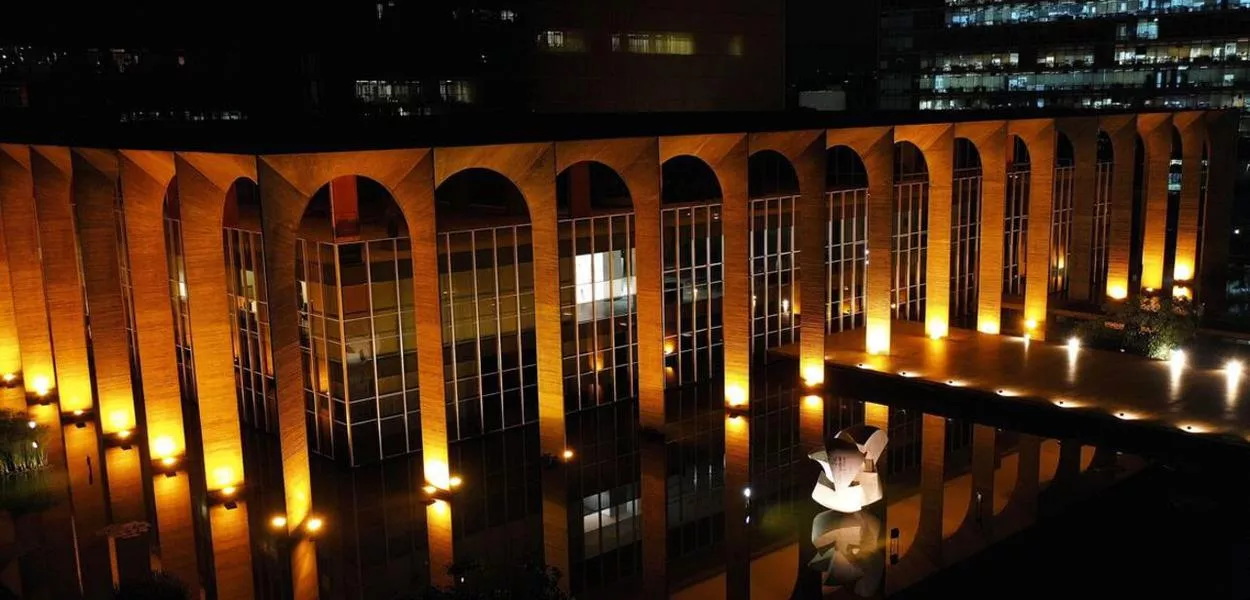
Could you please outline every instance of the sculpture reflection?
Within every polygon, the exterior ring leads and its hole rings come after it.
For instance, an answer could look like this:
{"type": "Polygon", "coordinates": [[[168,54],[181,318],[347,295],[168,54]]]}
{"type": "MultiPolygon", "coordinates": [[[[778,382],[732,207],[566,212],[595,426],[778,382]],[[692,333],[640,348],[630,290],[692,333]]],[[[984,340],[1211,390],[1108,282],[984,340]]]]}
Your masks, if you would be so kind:
{"type": "Polygon", "coordinates": [[[812,493],[812,499],[828,510],[817,515],[812,521],[811,540],[817,552],[807,565],[821,573],[821,587],[836,589],[848,585],[857,596],[868,597],[877,595],[884,577],[885,557],[881,519],[862,508],[882,500],[883,493],[877,465],[889,441],[886,432],[870,425],[858,425],[839,432],[826,450],[815,452],[808,456],[821,465],[822,469],[812,493]]]}
{"type": "Polygon", "coordinates": [[[837,434],[827,450],[814,452],[808,455],[822,466],[822,470],[812,494],[812,499],[825,508],[844,513],[854,513],[869,505],[881,500],[883,494],[876,465],[882,454],[888,441],[886,432],[869,425],[859,425],[842,430],[837,434]]]}

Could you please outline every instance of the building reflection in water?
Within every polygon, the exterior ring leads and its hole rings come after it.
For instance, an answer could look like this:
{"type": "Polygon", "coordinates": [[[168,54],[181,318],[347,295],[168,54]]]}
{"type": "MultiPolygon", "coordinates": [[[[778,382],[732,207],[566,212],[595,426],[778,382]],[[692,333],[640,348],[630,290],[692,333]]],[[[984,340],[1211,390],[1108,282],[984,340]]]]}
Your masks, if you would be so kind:
{"type": "MultiPolygon", "coordinates": [[[[1109,470],[1094,468],[1119,461],[1121,475],[1132,471],[1135,460],[1068,441],[1053,441],[895,406],[807,393],[790,361],[757,367],[747,416],[730,415],[711,385],[674,385],[667,394],[667,436],[639,431],[636,400],[595,401],[568,413],[568,439],[576,459],[552,462],[538,454],[538,423],[526,423],[459,438],[449,448],[453,469],[465,482],[448,504],[453,536],[452,581],[473,590],[519,589],[548,556],[544,522],[545,487],[558,477],[565,492],[556,502],[567,517],[568,586],[580,597],[643,597],[658,584],[643,578],[649,547],[642,491],[647,480],[664,481],[665,525],[659,540],[666,555],[663,587],[673,597],[809,598],[829,595],[882,598],[1033,523],[1038,512],[1076,490],[1107,483],[1109,470]],[[727,441],[749,432],[749,486],[727,490],[727,441]],[[734,590],[749,575],[749,595],[734,590]],[[665,450],[657,456],[646,449],[658,442],[665,450]],[[834,498],[848,489],[865,492],[834,498]]],[[[321,597],[362,599],[411,596],[430,585],[432,569],[422,457],[418,452],[351,467],[337,457],[313,458],[313,502],[328,524],[315,543],[321,597]]],[[[246,519],[250,536],[252,587],[256,598],[289,598],[292,587],[291,554],[300,547],[269,521],[284,508],[281,454],[273,434],[249,429],[244,441],[248,501],[234,509],[206,502],[202,485],[186,490],[199,515],[210,514],[213,536],[228,519],[246,519]]],[[[73,510],[75,522],[105,524],[102,509],[127,522],[144,520],[142,496],[131,484],[150,467],[118,459],[124,449],[110,446],[87,472],[84,449],[95,449],[101,438],[94,428],[49,422],[75,441],[56,462],[81,467],[68,481],[70,495],[36,511],[47,518],[73,510]]],[[[37,569],[24,558],[17,581],[27,590],[58,589],[48,582],[67,576],[71,588],[103,589],[115,578],[133,576],[147,566],[146,542],[119,539],[113,552],[92,528],[63,532],[76,539],[46,539],[42,557],[62,548],[76,560],[49,562],[37,569]]],[[[210,596],[242,582],[223,582],[215,571],[232,563],[203,527],[184,524],[176,536],[198,555],[199,580],[210,596]]],[[[147,520],[159,524],[161,541],[174,534],[149,502],[147,520]]],[[[185,478],[154,474],[158,495],[185,478]]],[[[13,536],[21,537],[33,515],[16,517],[13,536]]]]}

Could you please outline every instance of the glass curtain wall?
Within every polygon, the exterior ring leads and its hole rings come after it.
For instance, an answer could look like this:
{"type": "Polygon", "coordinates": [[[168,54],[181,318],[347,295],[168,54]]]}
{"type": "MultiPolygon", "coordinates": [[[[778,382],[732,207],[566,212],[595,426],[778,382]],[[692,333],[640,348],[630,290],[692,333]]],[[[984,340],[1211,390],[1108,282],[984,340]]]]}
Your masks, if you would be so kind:
{"type": "Polygon", "coordinates": [[[752,356],[758,359],[765,358],[767,350],[799,342],[799,315],[794,313],[794,293],[799,279],[799,251],[795,237],[795,220],[798,216],[799,190],[797,176],[789,160],[775,151],[765,150],[751,155],[748,164],[748,193],[750,200],[750,247],[752,356]]]}
{"type": "Polygon", "coordinates": [[[926,286],[929,178],[923,154],[916,146],[906,141],[895,144],[895,206],[892,236],[894,260],[891,305],[893,318],[902,320],[923,321],[925,312],[926,286]]]}
{"type": "Polygon", "coordinates": [[[827,332],[832,333],[864,327],[864,295],[868,257],[867,240],[867,205],[868,197],[866,169],[857,154],[848,147],[839,146],[828,150],[826,176],[827,204],[826,263],[827,267],[826,290],[826,316],[827,332]]]}
{"type": "Polygon", "coordinates": [[[195,402],[197,398],[195,383],[193,352],[190,324],[190,312],[184,247],[176,183],[171,183],[166,193],[164,204],[164,229],[168,278],[177,365],[179,376],[181,399],[185,402],[195,402]]]}
{"type": "Polygon", "coordinates": [[[637,352],[634,219],[630,197],[623,181],[610,169],[598,163],[578,163],[557,177],[557,199],[559,210],[562,349],[567,440],[579,452],[569,471],[570,562],[578,566],[570,575],[571,588],[580,594],[633,576],[640,567],[641,520],[639,511],[640,469],[637,441],[637,352]]]}
{"type": "Polygon", "coordinates": [[[1049,278],[1048,293],[1064,299],[1068,298],[1069,283],[1068,270],[1071,259],[1071,243],[1075,193],[1075,167],[1073,147],[1069,140],[1062,134],[1058,134],[1057,152],[1053,183],[1051,230],[1051,242],[1049,252],[1049,278]]]}
{"type": "Polygon", "coordinates": [[[274,382],[264,257],[258,190],[255,184],[247,180],[239,180],[228,190],[223,233],[223,243],[227,276],[226,290],[230,315],[236,384],[242,422],[261,431],[274,432],[277,426],[276,390],[274,382]]]}
{"type": "Polygon", "coordinates": [[[1003,294],[1007,296],[1023,296],[1025,287],[1028,213],[1030,178],[1030,167],[1028,151],[1023,141],[1017,136],[1013,136],[1013,148],[1011,160],[1008,166],[1004,231],[1004,261],[1003,294]]]}
{"type": "Polygon", "coordinates": [[[971,329],[976,328],[979,285],[980,224],[982,186],[982,170],[978,152],[974,145],[967,139],[957,138],[955,142],[955,159],[952,195],[951,228],[951,253],[950,317],[952,326],[971,329]]]}
{"type": "Polygon", "coordinates": [[[1106,292],[1108,265],[1108,243],[1111,225],[1111,215],[1110,211],[1113,168],[1113,156],[1110,138],[1100,131],[1098,137],[1093,228],[1092,239],[1091,299],[1100,303],[1106,292]]]}

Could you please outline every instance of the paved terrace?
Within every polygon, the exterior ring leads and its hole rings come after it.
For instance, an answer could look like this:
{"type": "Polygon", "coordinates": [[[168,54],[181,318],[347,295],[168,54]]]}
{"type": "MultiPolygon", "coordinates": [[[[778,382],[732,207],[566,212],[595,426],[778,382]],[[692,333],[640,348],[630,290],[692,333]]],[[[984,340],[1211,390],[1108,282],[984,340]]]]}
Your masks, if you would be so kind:
{"type": "MultiPolygon", "coordinates": [[[[1182,367],[1129,354],[1087,348],[1069,349],[1064,341],[1028,342],[1022,338],[952,329],[948,338],[935,341],[924,336],[921,323],[894,323],[891,352],[888,356],[869,355],[864,349],[864,332],[859,330],[829,335],[826,352],[831,392],[872,399],[926,404],[923,409],[988,416],[994,413],[1014,414],[1035,422],[1064,423],[1054,431],[1082,421],[1086,430],[1117,437],[1145,438],[1177,451],[1213,445],[1234,455],[1250,456],[1250,366],[1242,376],[1229,376],[1219,359],[1211,367],[1192,358],[1182,367]]],[[[1117,447],[1140,449],[1140,442],[1117,447]]]]}

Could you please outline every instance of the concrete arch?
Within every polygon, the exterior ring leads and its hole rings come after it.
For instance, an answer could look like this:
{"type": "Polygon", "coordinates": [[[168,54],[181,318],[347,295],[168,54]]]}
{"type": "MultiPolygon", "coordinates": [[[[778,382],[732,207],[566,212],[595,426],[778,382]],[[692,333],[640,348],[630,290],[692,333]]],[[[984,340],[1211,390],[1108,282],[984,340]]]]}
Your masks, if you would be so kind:
{"type": "MultiPolygon", "coordinates": [[[[928,227],[928,247],[945,249],[950,247],[951,227],[950,211],[953,175],[954,126],[950,124],[908,125],[895,128],[894,141],[896,145],[901,142],[911,143],[918,149],[925,162],[929,180],[928,227]]],[[[934,337],[945,337],[949,329],[950,279],[950,257],[948,252],[928,252],[925,282],[926,290],[925,330],[928,335],[934,337]]]]}
{"type": "MultiPolygon", "coordinates": [[[[572,211],[573,207],[560,207],[560,194],[561,178],[568,176],[572,177],[572,168],[584,166],[592,171],[597,171],[604,177],[610,176],[614,181],[619,183],[624,192],[624,199],[628,201],[628,211],[632,211],[634,207],[633,198],[628,184],[618,171],[603,163],[591,160],[574,163],[563,169],[557,169],[556,179],[557,183],[557,203],[558,211],[563,210],[572,211]]],[[[570,216],[595,216],[595,213],[602,211],[626,211],[626,206],[604,207],[594,207],[594,190],[591,189],[591,204],[588,208],[590,214],[575,214],[570,216]]],[[[562,219],[571,215],[560,213],[562,219]]]]}
{"type": "MultiPolygon", "coordinates": [[[[999,240],[1003,238],[1005,210],[1003,199],[1006,191],[1006,168],[999,165],[1006,165],[1007,121],[987,121],[956,124],[954,134],[957,138],[967,139],[979,155],[981,167],[981,193],[980,234],[982,240],[999,240]]],[[[982,290],[1001,290],[1003,275],[1003,247],[1001,243],[984,243],[980,243],[978,285],[982,290]]],[[[997,334],[1000,330],[1002,296],[998,293],[978,293],[977,329],[984,333],[997,334]]]]}
{"type": "MultiPolygon", "coordinates": [[[[39,385],[51,386],[55,379],[54,360],[48,322],[47,304],[40,253],[29,146],[13,144],[0,144],[0,210],[3,214],[0,224],[3,229],[15,331],[12,341],[6,342],[2,352],[5,372],[17,373],[20,369],[26,396],[34,396],[39,385]],[[23,324],[41,324],[28,327],[23,324]]],[[[24,402],[13,408],[26,408],[24,402]]]]}
{"type": "Polygon", "coordinates": [[[792,161],[778,152],[768,149],[752,151],[748,159],[748,196],[752,199],[774,196],[794,195],[799,193],[800,185],[795,167],[792,161]],[[770,167],[776,167],[777,174],[776,190],[769,190],[757,189],[765,184],[760,180],[766,176],[761,171],[770,167]]]}
{"type": "Polygon", "coordinates": [[[1049,261],[1052,213],[1056,134],[1055,121],[1051,119],[1029,119],[1008,122],[1008,136],[1016,136],[1029,154],[1029,193],[1028,214],[1034,217],[1028,220],[1026,255],[1026,280],[1022,328],[1035,339],[1044,339],[1046,330],[1049,277],[1049,261]]]}
{"type": "Polygon", "coordinates": [[[876,354],[888,353],[890,348],[891,326],[890,293],[893,264],[891,234],[893,207],[893,155],[894,129],[889,127],[871,127],[873,128],[831,129],[825,132],[826,149],[844,145],[854,151],[864,164],[868,189],[868,213],[867,250],[878,259],[872,262],[866,275],[865,298],[865,347],[868,352],[876,354]]]}

